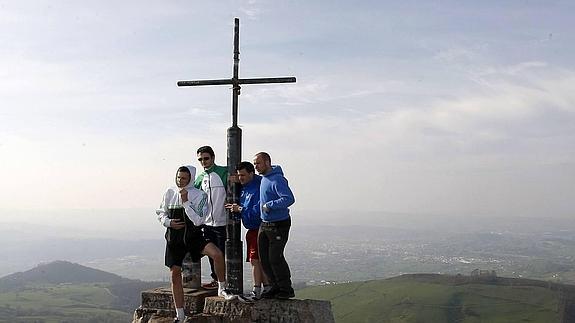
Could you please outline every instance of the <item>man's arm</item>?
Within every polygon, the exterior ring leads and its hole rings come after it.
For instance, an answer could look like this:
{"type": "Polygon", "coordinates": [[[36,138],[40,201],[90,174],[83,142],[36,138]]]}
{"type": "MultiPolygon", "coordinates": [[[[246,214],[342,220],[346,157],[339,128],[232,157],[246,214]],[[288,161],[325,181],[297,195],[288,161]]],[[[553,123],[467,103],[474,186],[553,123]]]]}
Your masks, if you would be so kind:
{"type": "Polygon", "coordinates": [[[207,198],[207,194],[201,190],[195,189],[193,191],[189,192],[185,189],[180,190],[182,202],[185,212],[187,216],[194,224],[194,225],[199,226],[204,223],[205,216],[208,212],[207,198]]]}
{"type": "Polygon", "coordinates": [[[252,219],[258,219],[261,217],[260,204],[260,200],[259,189],[257,189],[245,202],[242,206],[242,212],[241,210],[242,219],[244,219],[244,222],[249,221],[252,219]]]}
{"type": "Polygon", "coordinates": [[[263,206],[264,208],[271,209],[276,209],[287,208],[292,205],[295,201],[294,195],[288,185],[287,179],[284,177],[282,177],[277,180],[272,187],[275,191],[279,198],[266,202],[263,206]]]}
{"type": "Polygon", "coordinates": [[[167,205],[168,205],[167,199],[169,190],[164,195],[162,202],[160,206],[156,211],[158,221],[165,227],[170,228],[177,229],[181,229],[185,227],[185,223],[184,223],[177,219],[170,219],[168,215],[167,205]]]}
{"type": "Polygon", "coordinates": [[[166,205],[166,197],[167,191],[164,195],[160,206],[156,211],[158,221],[165,227],[170,227],[170,225],[171,219],[169,219],[166,205]]]}

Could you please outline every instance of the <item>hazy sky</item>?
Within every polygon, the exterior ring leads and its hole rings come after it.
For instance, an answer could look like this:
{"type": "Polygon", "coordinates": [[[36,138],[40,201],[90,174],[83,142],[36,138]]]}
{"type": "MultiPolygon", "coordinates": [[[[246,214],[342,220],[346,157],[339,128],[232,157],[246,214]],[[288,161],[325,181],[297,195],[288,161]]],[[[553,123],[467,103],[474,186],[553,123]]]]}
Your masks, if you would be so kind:
{"type": "MultiPolygon", "coordinates": [[[[226,130],[230,123],[231,92],[229,87],[177,88],[177,80],[232,77],[233,17],[240,17],[240,77],[296,76],[297,84],[243,86],[240,98],[240,122],[244,135],[243,159],[250,160],[256,151],[269,151],[274,163],[281,164],[296,196],[294,215],[314,216],[314,210],[409,212],[422,214],[538,216],[575,216],[575,4],[571,1],[189,1],[0,1],[0,209],[92,209],[129,208],[150,209],[151,218],[179,164],[197,165],[195,150],[202,145],[213,145],[218,164],[225,164],[226,130]]],[[[11,218],[11,212],[0,212],[0,221],[11,218]]],[[[351,217],[352,221],[365,222],[369,220],[351,217]]]]}

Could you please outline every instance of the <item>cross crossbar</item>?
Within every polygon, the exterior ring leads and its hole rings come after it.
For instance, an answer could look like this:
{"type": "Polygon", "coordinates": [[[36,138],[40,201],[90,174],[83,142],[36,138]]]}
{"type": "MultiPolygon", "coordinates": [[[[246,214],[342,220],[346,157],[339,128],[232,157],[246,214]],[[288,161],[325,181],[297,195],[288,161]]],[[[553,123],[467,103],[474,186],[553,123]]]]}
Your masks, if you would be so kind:
{"type": "MultiPolygon", "coordinates": [[[[256,84],[279,83],[292,83],[296,82],[296,77],[279,77],[277,78],[262,78],[240,79],[237,80],[237,84],[256,84]]],[[[216,79],[214,80],[204,80],[182,81],[178,81],[177,84],[179,87],[194,86],[222,85],[231,84],[235,84],[234,79],[216,79]]]]}

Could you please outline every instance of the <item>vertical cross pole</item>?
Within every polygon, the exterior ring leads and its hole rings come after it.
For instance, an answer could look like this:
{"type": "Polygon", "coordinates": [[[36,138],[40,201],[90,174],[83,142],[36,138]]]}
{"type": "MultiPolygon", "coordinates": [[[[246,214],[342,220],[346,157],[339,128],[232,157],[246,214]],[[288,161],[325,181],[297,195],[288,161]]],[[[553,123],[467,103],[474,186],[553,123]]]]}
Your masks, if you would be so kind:
{"type": "MultiPolygon", "coordinates": [[[[240,94],[239,73],[239,18],[235,18],[234,35],[234,52],[233,61],[234,59],[233,68],[233,73],[232,82],[233,86],[232,109],[232,127],[237,127],[238,115],[238,98],[240,94]]],[[[241,160],[241,153],[239,158],[241,160]]]]}
{"type": "MultiPolygon", "coordinates": [[[[228,219],[225,252],[227,288],[234,294],[243,294],[243,250],[241,236],[241,215],[234,214],[228,210],[228,219]]],[[[234,59],[232,84],[233,88],[232,95],[232,126],[227,129],[227,162],[229,175],[236,174],[236,167],[241,161],[241,149],[242,131],[238,126],[238,97],[240,94],[239,71],[239,19],[235,17],[234,36],[234,59]]],[[[227,203],[235,203],[239,204],[240,198],[241,188],[240,184],[235,181],[228,180],[227,197],[227,203]]]]}

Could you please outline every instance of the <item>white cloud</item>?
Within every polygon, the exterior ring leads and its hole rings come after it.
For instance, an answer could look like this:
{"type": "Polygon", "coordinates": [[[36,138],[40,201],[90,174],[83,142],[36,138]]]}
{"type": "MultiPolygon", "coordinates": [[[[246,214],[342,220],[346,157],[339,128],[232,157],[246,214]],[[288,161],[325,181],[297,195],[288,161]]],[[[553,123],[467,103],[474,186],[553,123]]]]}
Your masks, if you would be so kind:
{"type": "MultiPolygon", "coordinates": [[[[511,196],[515,199],[530,198],[531,209],[524,212],[544,212],[547,197],[535,188],[521,187],[530,172],[539,172],[540,181],[545,182],[556,177],[556,170],[566,163],[575,164],[575,157],[564,148],[575,144],[571,125],[575,123],[575,114],[556,114],[566,110],[573,111],[573,73],[551,73],[535,85],[525,86],[502,81],[488,92],[475,96],[464,96],[432,102],[425,108],[415,108],[373,113],[358,117],[348,118],[336,116],[302,116],[290,118],[279,123],[246,125],[249,150],[255,151],[275,147],[278,163],[287,165],[295,187],[301,190],[300,207],[305,208],[329,208],[343,200],[353,199],[370,209],[385,207],[388,211],[421,212],[455,212],[501,214],[507,212],[519,213],[522,208],[514,205],[505,206],[505,196],[511,196]],[[481,192],[476,199],[461,195],[481,192]],[[321,192],[322,199],[317,200],[317,192],[321,192]],[[532,132],[534,127],[540,128],[539,132],[532,132]],[[555,114],[560,120],[548,117],[555,114]]],[[[567,184],[564,180],[556,183],[564,189],[567,184]]],[[[566,200],[557,202],[565,206],[566,200]]]]}

